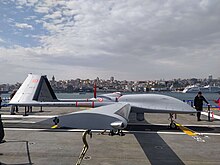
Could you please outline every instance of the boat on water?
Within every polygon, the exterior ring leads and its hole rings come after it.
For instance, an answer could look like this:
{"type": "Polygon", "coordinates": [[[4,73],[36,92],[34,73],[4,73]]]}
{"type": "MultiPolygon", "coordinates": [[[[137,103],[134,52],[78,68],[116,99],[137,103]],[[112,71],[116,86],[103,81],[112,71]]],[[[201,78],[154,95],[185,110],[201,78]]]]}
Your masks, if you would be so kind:
{"type": "Polygon", "coordinates": [[[183,91],[181,92],[186,93],[196,93],[200,91],[204,93],[220,93],[220,87],[216,86],[209,86],[211,85],[200,87],[202,86],[195,85],[191,85],[193,86],[189,86],[185,87],[183,91]]]}
{"type": "Polygon", "coordinates": [[[77,94],[81,95],[86,94],[86,92],[84,91],[82,91],[77,94]]]}
{"type": "Polygon", "coordinates": [[[6,94],[10,92],[7,90],[0,90],[0,94],[6,94]]]}

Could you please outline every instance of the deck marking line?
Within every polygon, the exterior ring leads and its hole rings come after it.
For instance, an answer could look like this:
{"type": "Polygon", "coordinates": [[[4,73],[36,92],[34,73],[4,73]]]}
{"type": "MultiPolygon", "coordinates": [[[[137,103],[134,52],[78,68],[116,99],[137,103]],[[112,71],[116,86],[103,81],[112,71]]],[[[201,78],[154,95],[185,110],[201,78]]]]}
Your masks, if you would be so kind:
{"type": "MultiPolygon", "coordinates": [[[[160,134],[177,135],[183,135],[186,133],[182,132],[176,132],[154,131],[128,131],[124,130],[123,132],[129,134],[137,133],[144,134],[160,134]]],[[[8,127],[3,129],[6,131],[49,131],[53,129],[45,128],[16,128],[8,127]]],[[[58,132],[83,132],[86,130],[80,129],[56,129],[60,131],[58,132]]],[[[220,136],[220,133],[211,133],[205,132],[207,133],[202,133],[203,137],[205,135],[216,136],[220,136]]],[[[92,132],[101,132],[105,130],[103,130],[92,130],[92,132]]]]}
{"type": "Polygon", "coordinates": [[[185,127],[178,123],[175,124],[185,133],[190,136],[196,136],[197,134],[193,131],[186,127],[185,127]]]}
{"type": "Polygon", "coordinates": [[[55,125],[50,128],[54,129],[58,128],[58,125],[55,125]]]}
{"type": "Polygon", "coordinates": [[[27,116],[19,115],[1,115],[2,118],[23,118],[21,119],[30,118],[52,118],[58,115],[31,115],[27,116]]]}
{"type": "Polygon", "coordinates": [[[175,124],[185,133],[189,136],[190,136],[198,142],[205,142],[205,140],[201,138],[201,136],[199,135],[202,135],[198,133],[186,127],[185,127],[178,123],[175,124]]]}
{"type": "MultiPolygon", "coordinates": [[[[214,118],[217,119],[219,119],[220,121],[220,116],[214,114],[214,118]]],[[[206,112],[201,112],[201,114],[208,116],[208,113],[206,112]]]]}

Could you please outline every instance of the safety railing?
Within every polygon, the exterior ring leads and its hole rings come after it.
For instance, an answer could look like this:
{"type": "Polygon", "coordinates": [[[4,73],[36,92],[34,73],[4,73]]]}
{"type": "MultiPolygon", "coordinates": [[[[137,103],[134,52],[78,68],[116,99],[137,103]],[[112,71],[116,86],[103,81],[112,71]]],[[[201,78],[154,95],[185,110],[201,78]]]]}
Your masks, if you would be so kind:
{"type": "MultiPolygon", "coordinates": [[[[212,110],[220,110],[220,106],[207,104],[204,104],[203,108],[207,111],[208,115],[208,121],[213,121],[214,119],[214,111],[212,110]]],[[[194,107],[194,100],[183,100],[183,102],[184,102],[191,106],[192,107],[194,107]]],[[[211,102],[211,100],[207,100],[210,102],[211,102]]]]}

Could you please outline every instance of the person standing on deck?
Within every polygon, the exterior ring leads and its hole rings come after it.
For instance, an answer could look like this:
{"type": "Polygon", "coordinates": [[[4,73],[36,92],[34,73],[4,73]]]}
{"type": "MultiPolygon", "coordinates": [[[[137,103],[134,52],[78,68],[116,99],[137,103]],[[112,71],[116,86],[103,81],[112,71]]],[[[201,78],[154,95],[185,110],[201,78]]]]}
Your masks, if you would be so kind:
{"type": "Polygon", "coordinates": [[[0,96],[0,110],[2,106],[2,98],[0,96]]]}
{"type": "MultiPolygon", "coordinates": [[[[6,141],[4,140],[3,140],[5,135],[4,131],[3,122],[2,124],[1,113],[0,116],[0,143],[4,143],[6,141]]],[[[0,163],[1,165],[1,161],[0,163]]]]}
{"type": "MultiPolygon", "coordinates": [[[[15,108],[16,106],[15,105],[11,105],[10,112],[11,115],[15,115],[15,108]]],[[[16,92],[17,91],[13,91],[11,95],[10,96],[10,101],[12,99],[16,92]]]]}
{"type": "Polygon", "coordinates": [[[208,102],[202,94],[201,90],[200,93],[199,91],[197,95],[194,99],[194,104],[195,108],[197,111],[197,121],[201,121],[201,117],[200,119],[201,115],[201,111],[203,111],[203,101],[207,103],[209,106],[209,103],[208,102]]]}

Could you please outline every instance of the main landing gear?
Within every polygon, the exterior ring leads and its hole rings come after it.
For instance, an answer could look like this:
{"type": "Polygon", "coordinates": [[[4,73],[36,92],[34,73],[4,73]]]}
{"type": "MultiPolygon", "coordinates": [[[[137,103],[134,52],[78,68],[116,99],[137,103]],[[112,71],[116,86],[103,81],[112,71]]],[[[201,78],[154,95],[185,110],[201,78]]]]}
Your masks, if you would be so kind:
{"type": "Polygon", "coordinates": [[[169,118],[171,122],[170,123],[169,128],[173,129],[177,129],[177,126],[173,119],[173,115],[175,114],[170,114],[170,117],[169,118]]]}
{"type": "Polygon", "coordinates": [[[121,136],[125,136],[125,132],[124,134],[122,130],[117,130],[116,132],[113,130],[112,129],[109,133],[110,136],[118,135],[121,136]]]}

